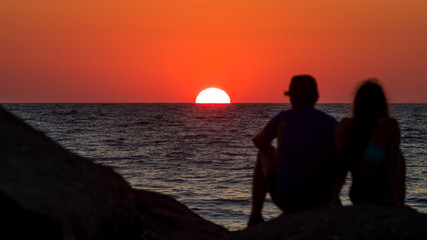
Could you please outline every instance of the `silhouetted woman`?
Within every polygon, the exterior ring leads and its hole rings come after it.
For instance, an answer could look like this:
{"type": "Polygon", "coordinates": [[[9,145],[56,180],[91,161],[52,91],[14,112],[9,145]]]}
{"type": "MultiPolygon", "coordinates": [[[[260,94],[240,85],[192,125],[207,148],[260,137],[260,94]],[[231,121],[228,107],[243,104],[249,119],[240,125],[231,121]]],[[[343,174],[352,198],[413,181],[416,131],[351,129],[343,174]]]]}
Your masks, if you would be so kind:
{"type": "Polygon", "coordinates": [[[333,197],[333,201],[338,199],[340,190],[345,180],[347,173],[351,171],[352,177],[352,183],[350,191],[350,199],[354,205],[365,204],[403,207],[405,195],[405,161],[400,150],[400,132],[397,121],[389,116],[388,106],[383,89],[375,79],[369,79],[361,85],[356,94],[353,104],[353,117],[343,119],[338,126],[335,135],[335,143],[338,159],[338,166],[340,170],[340,175],[337,179],[333,197]]]}

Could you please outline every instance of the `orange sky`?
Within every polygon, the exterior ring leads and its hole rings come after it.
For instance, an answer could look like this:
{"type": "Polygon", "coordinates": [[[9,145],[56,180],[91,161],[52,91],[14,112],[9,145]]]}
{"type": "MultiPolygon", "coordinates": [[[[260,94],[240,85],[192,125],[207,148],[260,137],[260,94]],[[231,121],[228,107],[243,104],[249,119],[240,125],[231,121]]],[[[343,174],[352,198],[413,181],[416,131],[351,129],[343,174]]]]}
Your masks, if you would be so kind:
{"type": "Polygon", "coordinates": [[[288,88],[290,78],[296,74],[312,74],[318,81],[320,92],[320,102],[351,102],[355,84],[366,78],[377,77],[382,81],[391,102],[427,102],[427,0],[300,0],[296,1],[280,0],[113,0],[68,1],[48,0],[1,0],[0,5],[0,102],[193,102],[200,91],[209,87],[219,87],[229,94],[232,102],[288,102],[281,93],[288,88]]]}

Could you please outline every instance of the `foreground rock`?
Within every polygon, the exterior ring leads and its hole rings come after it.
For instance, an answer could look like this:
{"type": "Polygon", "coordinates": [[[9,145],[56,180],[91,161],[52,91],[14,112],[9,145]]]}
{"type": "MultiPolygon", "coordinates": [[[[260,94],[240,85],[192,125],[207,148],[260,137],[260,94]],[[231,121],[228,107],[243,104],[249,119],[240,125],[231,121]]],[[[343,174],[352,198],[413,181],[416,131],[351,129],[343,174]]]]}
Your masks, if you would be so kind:
{"type": "Polygon", "coordinates": [[[234,240],[247,240],[300,239],[332,239],[336,240],[343,239],[418,239],[427,239],[427,215],[418,213],[413,210],[404,210],[384,207],[362,206],[357,206],[353,207],[334,207],[326,209],[314,211],[309,211],[297,214],[282,216],[268,222],[255,225],[245,230],[234,233],[229,239],[234,240]]]}
{"type": "MultiPolygon", "coordinates": [[[[39,228],[58,228],[48,223],[56,222],[65,238],[76,239],[136,239],[140,234],[139,214],[135,206],[133,191],[123,178],[109,168],[95,164],[88,160],[77,156],[69,152],[48,138],[40,132],[35,130],[3,109],[0,109],[0,190],[3,194],[2,203],[9,196],[9,204],[14,201],[24,212],[37,214],[48,219],[45,227],[42,223],[39,228]]],[[[32,224],[36,225],[41,223],[36,218],[32,224]]],[[[20,230],[24,232],[27,226],[22,225],[20,230]]],[[[6,221],[4,214],[1,219],[6,221]]],[[[3,204],[2,208],[8,208],[3,204]]]]}
{"type": "Polygon", "coordinates": [[[185,235],[190,232],[200,235],[224,236],[228,231],[201,218],[176,201],[163,195],[141,191],[134,191],[122,177],[109,168],[92,162],[69,152],[40,132],[35,130],[0,107],[0,213],[0,239],[2,233],[12,234],[15,239],[77,239],[81,240],[90,239],[157,239],[174,234],[185,235]]]}
{"type": "Polygon", "coordinates": [[[141,190],[137,190],[135,193],[137,201],[137,208],[142,213],[141,218],[143,229],[143,233],[142,235],[144,239],[217,239],[224,239],[229,233],[229,231],[222,227],[205,220],[171,197],[162,194],[141,190]]]}

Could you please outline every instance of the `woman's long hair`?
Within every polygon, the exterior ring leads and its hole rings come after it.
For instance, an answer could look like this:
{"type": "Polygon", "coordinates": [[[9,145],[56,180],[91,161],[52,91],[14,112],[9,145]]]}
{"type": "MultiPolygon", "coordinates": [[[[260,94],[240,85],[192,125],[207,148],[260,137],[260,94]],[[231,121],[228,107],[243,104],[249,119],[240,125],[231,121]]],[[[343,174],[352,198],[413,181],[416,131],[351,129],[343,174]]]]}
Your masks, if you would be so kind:
{"type": "Polygon", "coordinates": [[[347,141],[343,144],[343,150],[341,156],[342,163],[344,163],[346,169],[349,170],[353,169],[361,159],[376,127],[378,118],[389,117],[389,113],[387,101],[384,92],[382,88],[376,79],[368,79],[362,83],[362,85],[357,90],[353,104],[353,124],[349,129],[347,141]]]}

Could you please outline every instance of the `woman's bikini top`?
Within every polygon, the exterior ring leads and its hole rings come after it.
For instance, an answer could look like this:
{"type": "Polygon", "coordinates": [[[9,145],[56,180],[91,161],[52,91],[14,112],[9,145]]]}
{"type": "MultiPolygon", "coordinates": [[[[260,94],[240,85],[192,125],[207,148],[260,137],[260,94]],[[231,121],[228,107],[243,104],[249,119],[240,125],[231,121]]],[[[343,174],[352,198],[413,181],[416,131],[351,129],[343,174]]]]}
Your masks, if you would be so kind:
{"type": "Polygon", "coordinates": [[[378,148],[373,144],[372,140],[370,140],[361,159],[362,162],[381,163],[385,161],[386,155],[386,151],[382,150],[378,148]]]}

